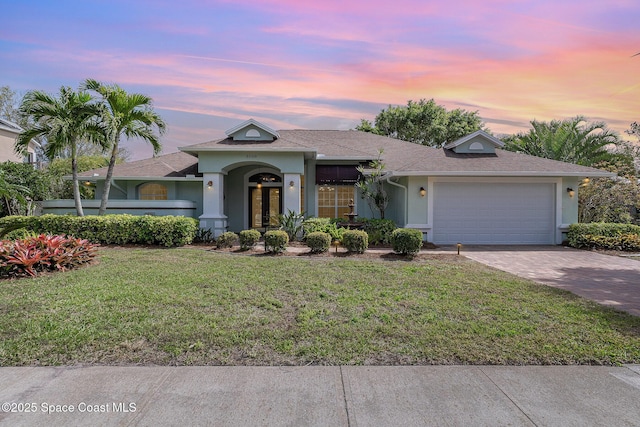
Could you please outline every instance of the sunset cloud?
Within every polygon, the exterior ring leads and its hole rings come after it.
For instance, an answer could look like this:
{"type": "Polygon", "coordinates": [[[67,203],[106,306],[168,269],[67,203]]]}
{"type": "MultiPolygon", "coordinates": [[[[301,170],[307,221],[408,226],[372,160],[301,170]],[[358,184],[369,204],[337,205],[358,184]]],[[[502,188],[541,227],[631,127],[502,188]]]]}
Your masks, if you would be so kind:
{"type": "Polygon", "coordinates": [[[0,34],[1,83],[21,92],[37,88],[54,92],[62,85],[76,86],[87,77],[119,84],[128,90],[150,95],[169,123],[169,131],[163,141],[167,153],[182,146],[222,136],[225,129],[251,116],[276,128],[324,128],[347,129],[355,127],[361,118],[371,119],[388,104],[404,104],[410,99],[433,98],[448,108],[476,109],[494,133],[511,133],[527,129],[530,119],[548,120],[581,114],[606,122],[621,133],[638,117],[640,55],[640,34],[637,30],[640,5],[633,0],[516,2],[504,0],[472,1],[375,0],[302,2],[292,0],[164,1],[111,1],[108,6],[76,0],[58,4],[27,0],[2,6],[5,19],[0,34]]]}

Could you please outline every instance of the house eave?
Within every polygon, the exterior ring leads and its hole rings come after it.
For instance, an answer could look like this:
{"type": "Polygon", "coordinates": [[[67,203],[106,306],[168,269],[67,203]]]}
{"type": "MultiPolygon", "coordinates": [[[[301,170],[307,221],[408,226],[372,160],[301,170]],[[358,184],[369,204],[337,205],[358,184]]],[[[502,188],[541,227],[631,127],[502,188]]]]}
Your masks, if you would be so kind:
{"type": "MultiPolygon", "coordinates": [[[[132,181],[180,181],[199,182],[203,182],[203,177],[185,177],[147,176],[114,176],[113,179],[115,181],[121,181],[125,180],[132,181]]],[[[79,176],[79,181],[90,181],[88,182],[104,181],[106,177],[102,176],[79,176]]],[[[70,180],[72,179],[71,175],[62,177],[66,180],[70,180]]]]}
{"type": "Polygon", "coordinates": [[[223,147],[209,147],[194,149],[190,149],[188,146],[184,147],[177,147],[180,151],[197,156],[197,153],[202,152],[279,152],[312,153],[316,153],[316,150],[311,150],[307,148],[281,148],[265,147],[243,146],[237,145],[239,146],[223,147]]]}
{"type": "Polygon", "coordinates": [[[466,176],[471,177],[482,176],[487,177],[491,176],[508,177],[588,177],[613,177],[617,174],[603,171],[590,173],[580,172],[526,171],[410,171],[406,172],[396,171],[391,171],[389,177],[416,176],[466,176]]]}

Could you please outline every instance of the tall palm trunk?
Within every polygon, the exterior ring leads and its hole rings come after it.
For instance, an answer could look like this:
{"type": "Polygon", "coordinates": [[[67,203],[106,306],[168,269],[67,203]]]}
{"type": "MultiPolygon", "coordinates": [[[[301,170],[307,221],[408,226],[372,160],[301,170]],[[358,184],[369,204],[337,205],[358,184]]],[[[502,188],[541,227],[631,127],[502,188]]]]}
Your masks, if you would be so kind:
{"type": "Polygon", "coordinates": [[[114,167],[116,163],[119,141],[119,136],[116,136],[113,144],[111,156],[104,185],[103,192],[101,198],[101,203],[99,209],[98,215],[103,215],[106,211],[107,204],[110,190],[114,167]]]}
{"type": "Polygon", "coordinates": [[[84,216],[79,187],[79,182],[78,177],[77,166],[76,149],[75,144],[72,148],[72,154],[71,158],[72,170],[73,191],[76,211],[78,216],[84,216]]]}

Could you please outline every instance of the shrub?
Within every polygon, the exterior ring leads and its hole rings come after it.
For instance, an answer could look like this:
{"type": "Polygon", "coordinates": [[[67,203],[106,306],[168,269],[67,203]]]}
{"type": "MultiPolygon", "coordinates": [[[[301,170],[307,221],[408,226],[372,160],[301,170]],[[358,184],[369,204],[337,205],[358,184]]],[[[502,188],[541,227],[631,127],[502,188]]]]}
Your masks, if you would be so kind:
{"type": "Polygon", "coordinates": [[[34,277],[41,272],[50,271],[63,271],[74,268],[92,261],[96,254],[97,246],[84,239],[55,235],[42,235],[13,241],[5,240],[0,242],[0,275],[4,277],[14,277],[29,276],[34,277]]]}
{"type": "Polygon", "coordinates": [[[215,242],[215,239],[213,233],[211,229],[205,228],[199,228],[196,232],[195,236],[193,241],[197,243],[211,243],[215,242]]]}
{"type": "Polygon", "coordinates": [[[635,251],[640,250],[640,246],[637,243],[640,238],[640,226],[629,224],[607,223],[580,223],[578,224],[573,224],[569,227],[568,236],[569,245],[576,248],[583,248],[608,249],[628,251],[635,251]]]}
{"type": "Polygon", "coordinates": [[[391,240],[394,252],[405,255],[413,256],[417,254],[422,246],[422,232],[416,229],[402,228],[398,228],[392,233],[391,240]]]}
{"type": "Polygon", "coordinates": [[[341,240],[344,232],[346,229],[337,227],[336,221],[328,218],[308,218],[302,223],[304,238],[305,240],[309,233],[318,232],[322,232],[327,233],[331,235],[332,240],[341,240]]]}
{"type": "Polygon", "coordinates": [[[265,249],[267,252],[276,253],[281,253],[285,251],[289,240],[288,234],[284,231],[280,230],[273,230],[267,231],[264,235],[265,249]]]}
{"type": "Polygon", "coordinates": [[[249,229],[247,230],[242,230],[239,234],[239,238],[240,246],[241,250],[248,250],[256,246],[261,236],[259,231],[254,229],[249,229]]]}
{"type": "Polygon", "coordinates": [[[222,234],[221,234],[216,241],[216,245],[218,249],[225,248],[231,248],[237,242],[239,238],[237,234],[233,232],[226,232],[222,234]]]}
{"type": "Polygon", "coordinates": [[[313,232],[306,236],[306,245],[310,248],[312,253],[320,253],[327,252],[330,247],[332,239],[330,234],[322,232],[313,232]]]}
{"type": "Polygon", "coordinates": [[[289,240],[293,241],[300,237],[299,235],[302,230],[302,222],[304,219],[304,213],[297,213],[289,209],[287,213],[278,215],[278,223],[279,229],[284,231],[288,234],[289,240]]]}
{"type": "Polygon", "coordinates": [[[392,233],[397,227],[393,220],[385,219],[369,219],[365,218],[360,220],[363,224],[363,230],[369,235],[369,243],[374,245],[381,244],[387,244],[391,243],[392,233]]]}
{"type": "Polygon", "coordinates": [[[24,229],[40,234],[67,235],[97,243],[106,244],[146,244],[170,246],[182,246],[192,242],[198,229],[198,221],[193,218],[170,216],[136,216],[125,214],[118,215],[90,216],[79,217],[68,215],[58,215],[49,214],[38,217],[6,217],[0,219],[0,228],[18,222],[24,222],[24,229]]]}
{"type": "Polygon", "coordinates": [[[342,241],[342,245],[346,248],[348,252],[360,253],[361,254],[367,250],[368,246],[368,236],[366,232],[361,230],[346,230],[343,235],[342,241]]]}

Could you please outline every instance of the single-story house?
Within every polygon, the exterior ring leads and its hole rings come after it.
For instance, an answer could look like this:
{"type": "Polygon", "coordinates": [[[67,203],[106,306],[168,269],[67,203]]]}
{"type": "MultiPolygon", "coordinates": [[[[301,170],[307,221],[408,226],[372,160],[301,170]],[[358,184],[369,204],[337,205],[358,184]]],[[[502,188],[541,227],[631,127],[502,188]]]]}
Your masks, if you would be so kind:
{"type": "MultiPolygon", "coordinates": [[[[501,141],[480,130],[438,149],[360,131],[318,130],[277,130],[251,119],[227,131],[227,138],[181,147],[178,153],[116,165],[108,208],[109,212],[164,215],[171,214],[191,216],[199,219],[202,228],[211,229],[216,236],[228,230],[237,232],[249,228],[264,230],[278,213],[305,212],[307,216],[346,218],[351,198],[355,200],[355,211],[360,218],[375,216],[354,185],[359,176],[358,167],[376,159],[381,148],[386,172],[383,183],[391,200],[384,216],[393,220],[401,227],[417,228],[424,232],[427,240],[437,244],[560,244],[569,225],[578,219],[578,191],[587,177],[612,176],[605,171],[503,150],[501,141]]],[[[96,199],[101,197],[106,167],[81,174],[83,180],[96,186],[96,199]]],[[[73,211],[72,201],[45,201],[44,212],[60,213],[73,211]]],[[[99,200],[83,202],[86,213],[96,213],[99,200]]]]}
{"type": "Polygon", "coordinates": [[[27,163],[36,164],[38,160],[37,157],[37,149],[41,147],[35,140],[31,140],[27,148],[27,154],[24,156],[16,154],[14,150],[16,139],[23,130],[20,126],[6,119],[0,118],[0,162],[11,161],[21,163],[27,163]]]}

